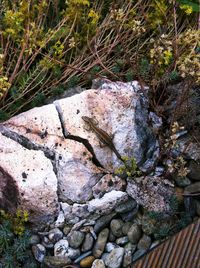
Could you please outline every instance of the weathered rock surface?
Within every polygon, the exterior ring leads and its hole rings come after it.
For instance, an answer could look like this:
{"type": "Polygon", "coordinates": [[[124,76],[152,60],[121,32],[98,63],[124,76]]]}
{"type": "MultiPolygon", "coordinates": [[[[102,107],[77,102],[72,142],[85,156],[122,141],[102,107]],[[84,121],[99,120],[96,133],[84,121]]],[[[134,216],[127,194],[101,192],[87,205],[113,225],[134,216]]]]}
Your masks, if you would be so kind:
{"type": "Polygon", "coordinates": [[[173,184],[167,180],[162,180],[162,178],[158,177],[147,176],[145,177],[135,178],[134,180],[130,178],[127,179],[128,184],[127,185],[127,190],[126,188],[127,193],[141,205],[148,210],[153,211],[166,211],[170,209],[168,203],[170,197],[173,193],[173,184]]]}
{"type": "Polygon", "coordinates": [[[46,157],[42,151],[29,150],[25,148],[18,143],[4,136],[0,133],[0,173],[0,201],[1,207],[5,209],[20,208],[29,211],[31,220],[35,222],[40,221],[40,224],[50,222],[58,213],[57,183],[56,175],[53,171],[53,167],[51,161],[46,157]]]}
{"type": "Polygon", "coordinates": [[[0,165],[1,186],[0,195],[2,208],[7,207],[11,210],[17,208],[20,204],[34,212],[30,214],[30,219],[40,222],[58,216],[59,209],[58,200],[63,204],[69,204],[68,208],[63,209],[56,226],[58,227],[64,224],[63,214],[68,223],[73,224],[78,222],[81,218],[86,217],[94,213],[101,215],[111,213],[120,203],[128,200],[125,191],[125,181],[111,174],[114,169],[122,165],[122,163],[108,146],[102,147],[99,143],[99,139],[93,131],[89,130],[81,116],[85,115],[94,118],[98,121],[98,126],[107,132],[114,134],[113,144],[122,156],[135,157],[138,164],[142,170],[147,171],[153,167],[159,152],[159,148],[153,132],[148,125],[148,99],[146,93],[148,88],[142,89],[137,81],[127,83],[106,81],[102,83],[98,89],[91,89],[65,99],[58,100],[51,104],[22,113],[1,124],[0,129],[1,136],[0,147],[1,160],[0,165]],[[14,200],[10,197],[14,195],[14,200]]]}

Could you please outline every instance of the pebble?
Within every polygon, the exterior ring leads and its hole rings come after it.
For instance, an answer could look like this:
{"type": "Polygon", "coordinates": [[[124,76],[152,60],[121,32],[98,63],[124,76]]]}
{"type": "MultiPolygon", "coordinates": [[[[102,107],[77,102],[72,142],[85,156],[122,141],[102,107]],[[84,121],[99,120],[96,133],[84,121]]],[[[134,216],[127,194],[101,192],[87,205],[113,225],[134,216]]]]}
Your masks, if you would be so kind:
{"type": "Polygon", "coordinates": [[[200,201],[199,200],[195,200],[195,205],[196,213],[200,218],[200,201]]]}
{"type": "Polygon", "coordinates": [[[72,260],[74,260],[78,258],[81,254],[80,249],[74,249],[69,247],[66,254],[64,255],[70,258],[72,260]]]}
{"type": "Polygon", "coordinates": [[[79,263],[80,261],[88,256],[90,256],[92,253],[92,251],[89,251],[81,255],[76,259],[75,259],[74,263],[79,263]]]}
{"type": "Polygon", "coordinates": [[[145,254],[146,250],[141,249],[137,250],[133,255],[132,258],[132,262],[134,262],[144,254],[145,254]]]}
{"type": "Polygon", "coordinates": [[[31,235],[31,236],[29,240],[29,244],[31,245],[34,245],[39,244],[40,240],[40,237],[38,235],[35,234],[31,235]]]}
{"type": "Polygon", "coordinates": [[[118,219],[113,219],[110,224],[110,228],[112,232],[116,237],[120,237],[123,236],[122,228],[124,224],[124,222],[122,220],[118,219]]]}
{"type": "Polygon", "coordinates": [[[80,262],[80,266],[83,268],[90,268],[91,267],[93,262],[95,259],[95,257],[93,256],[87,256],[87,257],[81,260],[80,262]]]}
{"type": "Polygon", "coordinates": [[[127,235],[130,228],[131,228],[132,224],[131,222],[125,222],[122,228],[122,231],[123,235],[127,235]]]}
{"type": "Polygon", "coordinates": [[[186,187],[184,193],[186,194],[191,193],[200,192],[200,181],[198,182],[196,182],[186,187]]]}
{"type": "Polygon", "coordinates": [[[142,235],[142,233],[141,229],[137,224],[133,224],[129,230],[127,236],[128,234],[129,241],[134,244],[137,244],[142,235]]]}
{"type": "Polygon", "coordinates": [[[75,249],[79,247],[82,243],[85,237],[85,234],[83,232],[77,231],[71,231],[68,235],[68,237],[67,237],[70,247],[75,248],[75,249]]]}
{"type": "Polygon", "coordinates": [[[50,249],[54,247],[54,243],[51,242],[48,237],[44,236],[42,242],[42,244],[46,247],[44,248],[49,248],[50,249]]]}
{"type": "Polygon", "coordinates": [[[54,256],[65,256],[68,251],[69,246],[69,242],[65,239],[62,239],[58,241],[54,246],[54,256]]]}
{"type": "Polygon", "coordinates": [[[63,229],[63,233],[66,235],[68,235],[71,229],[71,227],[67,226],[66,225],[63,229]]]}
{"type": "Polygon", "coordinates": [[[66,256],[45,256],[44,260],[44,264],[48,267],[58,268],[62,268],[68,264],[72,263],[71,262],[71,260],[66,256]]]}
{"type": "Polygon", "coordinates": [[[108,242],[107,244],[106,242],[105,251],[109,253],[115,248],[119,247],[116,243],[110,242],[108,242]]]}
{"type": "Polygon", "coordinates": [[[101,216],[99,219],[98,218],[94,227],[94,231],[97,233],[99,233],[112,219],[116,214],[115,212],[104,216],[101,216]]]}
{"type": "Polygon", "coordinates": [[[60,240],[61,238],[62,240],[63,235],[62,231],[58,228],[54,228],[53,230],[52,228],[49,232],[48,237],[51,242],[54,243],[60,240]]]}
{"type": "Polygon", "coordinates": [[[137,205],[137,203],[134,199],[130,198],[129,200],[124,203],[121,204],[116,207],[115,210],[117,213],[125,213],[133,210],[137,205]]]}
{"type": "Polygon", "coordinates": [[[124,249],[125,247],[125,250],[131,250],[132,253],[134,253],[137,247],[137,245],[135,245],[130,242],[129,242],[125,245],[124,249]]]}
{"type": "Polygon", "coordinates": [[[120,245],[121,246],[122,246],[129,242],[129,240],[128,236],[123,236],[125,237],[121,237],[116,240],[116,244],[120,245]]]}
{"type": "Polygon", "coordinates": [[[174,179],[176,183],[177,186],[181,187],[185,187],[191,184],[191,181],[186,177],[180,177],[176,176],[178,177],[174,177],[174,179]]]}
{"type": "Polygon", "coordinates": [[[108,268],[120,268],[121,266],[124,254],[124,248],[120,247],[121,248],[116,248],[111,251],[106,258],[105,263],[108,268]]]}
{"type": "Polygon", "coordinates": [[[101,257],[102,253],[103,254],[105,247],[108,237],[109,233],[109,229],[107,228],[103,229],[98,235],[97,240],[94,245],[93,250],[93,256],[94,254],[95,258],[97,258],[101,257]]]}
{"type": "Polygon", "coordinates": [[[44,246],[41,244],[37,244],[32,246],[32,251],[34,256],[37,261],[41,263],[41,261],[42,263],[46,254],[46,250],[44,246]]]}
{"type": "Polygon", "coordinates": [[[112,232],[111,229],[109,233],[109,238],[107,239],[111,242],[113,242],[117,239],[116,238],[112,232]]]}
{"type": "Polygon", "coordinates": [[[198,181],[200,180],[200,164],[199,164],[196,162],[192,160],[193,161],[190,161],[188,168],[190,172],[188,173],[188,177],[193,180],[198,181]]]}
{"type": "Polygon", "coordinates": [[[88,232],[85,236],[85,238],[82,245],[81,250],[83,252],[89,251],[92,247],[94,242],[94,240],[93,236],[89,233],[88,232]]]}
{"type": "Polygon", "coordinates": [[[125,249],[123,260],[123,265],[121,266],[125,267],[129,267],[127,266],[131,265],[132,261],[132,250],[125,249]]]}
{"type": "Polygon", "coordinates": [[[151,244],[151,237],[144,234],[140,240],[139,241],[137,247],[139,249],[148,250],[151,244]]]}
{"type": "Polygon", "coordinates": [[[122,219],[124,222],[131,221],[133,220],[137,213],[139,208],[139,205],[137,205],[134,209],[126,213],[122,213],[120,214],[122,219]]]}
{"type": "Polygon", "coordinates": [[[65,216],[62,210],[60,210],[59,214],[56,221],[55,222],[54,226],[56,227],[63,228],[65,221],[65,216]]]}
{"type": "Polygon", "coordinates": [[[92,267],[90,268],[106,268],[103,260],[101,259],[95,259],[93,263],[92,262],[92,267]]]}

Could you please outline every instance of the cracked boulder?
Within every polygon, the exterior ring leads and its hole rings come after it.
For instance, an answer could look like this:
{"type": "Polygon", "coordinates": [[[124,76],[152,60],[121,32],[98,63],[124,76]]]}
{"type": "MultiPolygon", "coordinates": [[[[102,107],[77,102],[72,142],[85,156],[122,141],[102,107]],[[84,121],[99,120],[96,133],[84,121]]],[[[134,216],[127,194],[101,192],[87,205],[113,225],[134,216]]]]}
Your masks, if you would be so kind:
{"type": "MultiPolygon", "coordinates": [[[[137,81],[127,83],[106,81],[96,89],[87,90],[73,96],[56,101],[52,104],[30,110],[12,118],[0,125],[0,132],[2,136],[0,145],[1,159],[0,166],[1,176],[8,178],[0,180],[4,188],[0,196],[3,201],[4,206],[16,207],[20,205],[33,206],[33,212],[37,206],[42,205],[36,211],[45,217],[55,215],[57,208],[57,200],[70,205],[79,204],[85,209],[84,204],[97,204],[98,197],[105,201],[104,196],[108,196],[113,191],[125,192],[126,184],[118,178],[112,177],[113,171],[121,166],[122,162],[109,146],[102,146],[98,135],[87,124],[81,116],[87,116],[91,118],[97,127],[109,134],[116,149],[121,156],[134,157],[139,166],[143,171],[148,172],[155,166],[159,152],[158,143],[152,129],[148,125],[149,117],[148,108],[147,87],[141,88],[137,81]],[[9,191],[14,191],[16,200],[9,197],[9,191]],[[45,211],[42,203],[53,204],[45,211]],[[6,181],[11,181],[11,190],[6,185],[6,181]],[[46,190],[48,194],[48,203],[45,198],[46,190]],[[24,192],[24,185],[28,186],[24,192]],[[11,148],[11,144],[16,144],[11,148]],[[11,149],[11,153],[6,153],[11,149]],[[40,173],[39,168],[43,168],[40,173]],[[103,195],[99,192],[103,190],[103,195]],[[35,204],[30,200],[35,200],[35,204]],[[106,174],[110,174],[103,178],[106,174]]],[[[119,195],[115,194],[112,200],[114,204],[119,195]]]]}
{"type": "Polygon", "coordinates": [[[16,142],[0,134],[0,160],[1,158],[0,167],[0,204],[1,208],[13,212],[18,208],[29,212],[31,221],[36,222],[41,224],[53,221],[57,215],[59,205],[57,195],[57,179],[53,170],[53,167],[50,160],[46,158],[42,151],[28,150],[16,142]]]}

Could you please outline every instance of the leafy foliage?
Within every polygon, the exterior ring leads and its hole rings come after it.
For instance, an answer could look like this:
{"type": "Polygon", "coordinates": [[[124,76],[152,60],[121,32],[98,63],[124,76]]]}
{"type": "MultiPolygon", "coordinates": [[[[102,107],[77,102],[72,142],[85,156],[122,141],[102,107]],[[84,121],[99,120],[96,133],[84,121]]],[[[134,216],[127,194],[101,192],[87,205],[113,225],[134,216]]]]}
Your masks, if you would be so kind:
{"type": "Polygon", "coordinates": [[[142,175],[140,174],[142,174],[137,165],[136,161],[134,157],[129,158],[127,157],[122,157],[123,161],[124,161],[124,165],[116,169],[115,172],[117,174],[125,174],[129,177],[138,177],[142,175]]]}
{"type": "MultiPolygon", "coordinates": [[[[13,1],[3,0],[0,5],[0,109],[7,117],[41,104],[49,97],[55,94],[55,89],[66,88],[76,85],[89,87],[93,78],[105,76],[110,79],[129,81],[138,79],[144,84],[149,84],[153,93],[152,105],[156,107],[162,99],[158,97],[160,85],[164,83],[172,83],[176,81],[177,77],[191,82],[192,86],[199,83],[199,55],[198,51],[199,43],[199,33],[196,26],[198,0],[146,1],[96,1],[84,0],[56,1],[38,0],[32,1],[19,0],[13,1]]],[[[0,120],[5,120],[5,116],[1,115],[0,120]]]]}
{"type": "Polygon", "coordinates": [[[18,210],[15,216],[8,214],[3,211],[0,212],[0,267],[4,268],[23,267],[27,267],[36,268],[37,266],[31,253],[29,249],[29,243],[30,233],[27,229],[26,231],[24,223],[28,221],[28,215],[26,211],[22,212],[23,211],[18,210]]]}
{"type": "Polygon", "coordinates": [[[145,211],[143,218],[139,220],[139,222],[142,226],[146,233],[151,234],[153,235],[155,239],[160,240],[165,239],[179,231],[193,221],[190,215],[185,212],[184,208],[175,195],[172,195],[169,199],[169,205],[171,210],[170,214],[166,214],[165,212],[145,211]]]}

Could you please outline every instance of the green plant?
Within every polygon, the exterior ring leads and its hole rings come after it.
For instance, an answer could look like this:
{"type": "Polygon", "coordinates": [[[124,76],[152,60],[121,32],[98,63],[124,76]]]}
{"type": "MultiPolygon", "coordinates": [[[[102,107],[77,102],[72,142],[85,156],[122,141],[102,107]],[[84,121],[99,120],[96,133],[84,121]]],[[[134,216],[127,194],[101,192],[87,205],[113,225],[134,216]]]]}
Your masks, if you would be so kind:
{"type": "Polygon", "coordinates": [[[139,169],[137,165],[136,161],[134,157],[128,158],[130,157],[122,157],[123,161],[124,161],[124,165],[120,167],[115,170],[115,174],[125,174],[129,177],[137,177],[141,176],[142,172],[139,169]]]}
{"type": "Polygon", "coordinates": [[[171,195],[168,201],[170,209],[170,213],[151,211],[144,211],[144,214],[142,218],[138,220],[142,227],[145,232],[150,235],[153,235],[155,239],[161,240],[166,238],[174,234],[179,231],[193,221],[191,217],[185,210],[181,203],[180,203],[175,195],[171,195]]]}
{"type": "Polygon", "coordinates": [[[29,246],[30,232],[25,229],[25,224],[28,220],[28,215],[26,211],[22,212],[23,211],[18,210],[15,216],[5,213],[4,211],[0,211],[0,267],[5,268],[21,267],[25,267],[36,268],[37,266],[36,262],[35,262],[30,250],[29,251],[29,246]]]}

